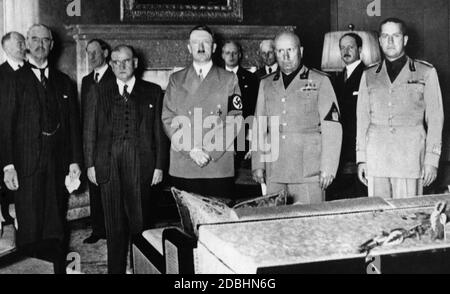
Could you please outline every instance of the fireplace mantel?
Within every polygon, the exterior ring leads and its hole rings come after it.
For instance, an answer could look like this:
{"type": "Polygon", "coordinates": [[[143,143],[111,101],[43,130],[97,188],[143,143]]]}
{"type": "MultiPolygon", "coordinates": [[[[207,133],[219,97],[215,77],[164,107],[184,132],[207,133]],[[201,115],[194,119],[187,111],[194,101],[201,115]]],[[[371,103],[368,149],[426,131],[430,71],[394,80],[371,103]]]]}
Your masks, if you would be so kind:
{"type": "MultiPolygon", "coordinates": [[[[73,37],[76,42],[77,66],[77,81],[80,88],[82,78],[90,71],[87,60],[86,47],[88,40],[95,38],[100,38],[106,41],[113,47],[119,44],[129,44],[135,48],[139,59],[140,66],[144,71],[144,78],[160,84],[164,89],[167,84],[167,78],[173,70],[188,65],[190,61],[190,56],[186,46],[189,33],[193,26],[189,25],[72,25],[67,27],[69,35],[73,37]]],[[[280,31],[284,29],[295,30],[294,26],[253,26],[231,25],[210,25],[219,44],[224,40],[236,40],[242,45],[244,54],[242,64],[246,67],[257,67],[259,62],[257,54],[260,42],[265,39],[272,39],[280,31]]]]}

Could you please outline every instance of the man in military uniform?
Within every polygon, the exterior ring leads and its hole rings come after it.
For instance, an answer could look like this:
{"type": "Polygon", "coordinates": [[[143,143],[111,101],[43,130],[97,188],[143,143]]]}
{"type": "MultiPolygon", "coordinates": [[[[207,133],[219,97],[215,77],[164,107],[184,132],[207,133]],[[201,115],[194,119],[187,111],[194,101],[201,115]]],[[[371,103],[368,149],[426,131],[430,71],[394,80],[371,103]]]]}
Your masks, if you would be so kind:
{"type": "Polygon", "coordinates": [[[384,61],[366,70],[361,78],[357,108],[357,149],[358,175],[361,181],[368,186],[368,196],[378,196],[388,198],[403,198],[422,194],[423,186],[428,186],[436,179],[441,147],[441,136],[443,124],[443,110],[441,92],[436,71],[434,67],[428,63],[410,58],[405,53],[405,49],[408,39],[405,23],[399,19],[391,18],[381,22],[379,42],[385,57],[384,61]]]}
{"type": "Polygon", "coordinates": [[[229,132],[237,126],[232,120],[236,117],[242,121],[242,104],[237,75],[214,65],[212,61],[212,55],[215,51],[216,47],[211,30],[205,26],[197,26],[190,32],[188,48],[193,58],[193,64],[174,74],[170,78],[163,102],[162,119],[166,133],[171,140],[170,161],[169,173],[172,177],[172,184],[179,189],[203,195],[231,198],[234,194],[234,159],[233,144],[237,131],[229,132]]]}
{"type": "Polygon", "coordinates": [[[256,115],[258,130],[253,129],[254,139],[252,143],[270,140],[272,150],[279,145],[279,156],[269,160],[261,148],[257,148],[252,157],[253,178],[260,183],[266,181],[268,194],[284,189],[293,197],[293,202],[297,204],[306,204],[322,202],[324,198],[324,190],[330,185],[334,178],[338,167],[342,136],[342,130],[336,97],[329,79],[324,73],[309,68],[302,64],[302,56],[303,48],[298,37],[293,32],[282,32],[275,39],[275,51],[280,70],[268,76],[261,81],[256,110],[256,115]],[[270,131],[261,127],[261,120],[267,120],[270,131]],[[279,117],[279,126],[272,125],[273,121],[272,117],[279,117]],[[274,128],[279,128],[279,136],[274,135],[274,128]]]}

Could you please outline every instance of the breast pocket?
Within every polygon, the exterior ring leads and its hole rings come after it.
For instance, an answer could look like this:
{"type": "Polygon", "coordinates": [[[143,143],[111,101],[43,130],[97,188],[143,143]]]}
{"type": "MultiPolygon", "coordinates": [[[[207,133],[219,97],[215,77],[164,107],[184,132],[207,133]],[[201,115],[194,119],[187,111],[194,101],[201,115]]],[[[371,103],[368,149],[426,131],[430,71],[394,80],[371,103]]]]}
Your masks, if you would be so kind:
{"type": "Polygon", "coordinates": [[[317,113],[318,108],[317,95],[317,91],[310,91],[309,93],[303,94],[298,97],[298,102],[300,109],[300,111],[304,113],[304,114],[308,114],[317,113]]]}
{"type": "Polygon", "coordinates": [[[403,103],[405,107],[411,107],[409,106],[419,107],[423,107],[424,100],[423,95],[424,97],[424,85],[419,83],[415,83],[411,84],[407,84],[405,87],[405,92],[409,96],[405,99],[403,99],[403,103]]]}

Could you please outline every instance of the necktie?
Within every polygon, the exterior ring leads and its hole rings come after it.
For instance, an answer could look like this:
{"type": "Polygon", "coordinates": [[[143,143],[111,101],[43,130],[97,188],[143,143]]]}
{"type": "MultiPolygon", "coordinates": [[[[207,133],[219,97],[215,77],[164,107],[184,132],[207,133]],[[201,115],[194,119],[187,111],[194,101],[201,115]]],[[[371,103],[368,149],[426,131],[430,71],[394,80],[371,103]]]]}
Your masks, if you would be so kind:
{"type": "Polygon", "coordinates": [[[269,74],[272,73],[272,68],[270,66],[268,69],[269,74]]]}
{"type": "Polygon", "coordinates": [[[97,83],[99,82],[99,73],[98,72],[96,73],[95,74],[94,80],[96,84],[97,83]]]}
{"type": "Polygon", "coordinates": [[[42,85],[45,89],[47,88],[48,80],[46,76],[45,75],[45,71],[47,68],[48,67],[43,68],[39,68],[36,66],[32,64],[30,64],[31,67],[40,71],[40,81],[42,85]]]}
{"type": "Polygon", "coordinates": [[[41,69],[39,69],[40,71],[41,82],[42,86],[46,89],[47,88],[47,84],[48,80],[46,76],[45,75],[45,68],[41,69]]]}
{"type": "Polygon", "coordinates": [[[199,70],[199,77],[202,82],[204,78],[201,67],[199,70]]]}
{"type": "Polygon", "coordinates": [[[344,82],[346,82],[348,78],[348,72],[346,67],[344,70],[344,82]]]}
{"type": "Polygon", "coordinates": [[[125,102],[127,102],[130,97],[130,95],[127,90],[128,89],[128,85],[124,85],[122,97],[124,98],[125,102]]]}

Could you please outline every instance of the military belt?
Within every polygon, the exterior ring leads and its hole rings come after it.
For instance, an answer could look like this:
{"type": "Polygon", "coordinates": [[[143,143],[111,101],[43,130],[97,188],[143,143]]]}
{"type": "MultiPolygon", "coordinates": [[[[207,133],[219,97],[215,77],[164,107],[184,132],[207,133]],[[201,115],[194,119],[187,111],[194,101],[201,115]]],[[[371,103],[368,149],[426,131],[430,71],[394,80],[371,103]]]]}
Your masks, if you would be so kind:
{"type": "Polygon", "coordinates": [[[316,127],[302,128],[300,127],[296,128],[292,128],[292,127],[289,129],[281,124],[279,126],[279,132],[282,133],[289,133],[305,134],[320,133],[320,128],[316,127]]]}
{"type": "Polygon", "coordinates": [[[372,123],[371,122],[370,127],[384,128],[395,127],[413,127],[422,126],[424,125],[420,122],[392,122],[391,120],[387,120],[387,123],[372,123]]]}

